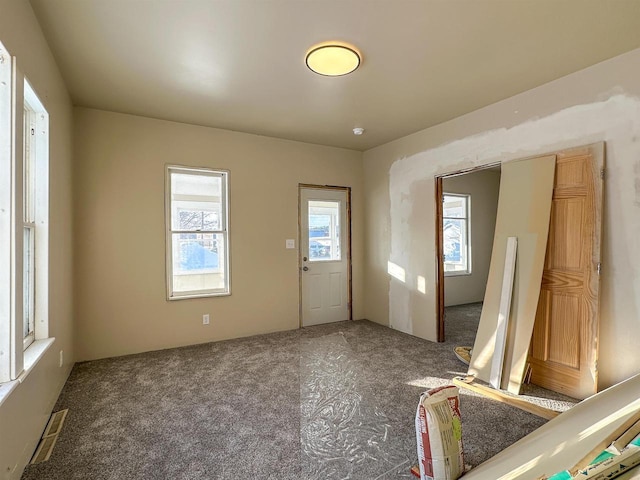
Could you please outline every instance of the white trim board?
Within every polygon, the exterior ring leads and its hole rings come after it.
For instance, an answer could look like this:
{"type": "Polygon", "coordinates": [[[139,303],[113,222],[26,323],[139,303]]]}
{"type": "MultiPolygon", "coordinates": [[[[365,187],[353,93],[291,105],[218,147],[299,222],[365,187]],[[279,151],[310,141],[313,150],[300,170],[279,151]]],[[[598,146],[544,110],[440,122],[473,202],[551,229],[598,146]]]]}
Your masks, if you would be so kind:
{"type": "Polygon", "coordinates": [[[502,385],[504,358],[506,347],[507,333],[509,322],[510,311],[514,280],[517,250],[517,237],[507,237],[506,255],[499,308],[497,323],[495,348],[491,366],[490,379],[491,386],[497,389],[501,389],[502,385]]]}

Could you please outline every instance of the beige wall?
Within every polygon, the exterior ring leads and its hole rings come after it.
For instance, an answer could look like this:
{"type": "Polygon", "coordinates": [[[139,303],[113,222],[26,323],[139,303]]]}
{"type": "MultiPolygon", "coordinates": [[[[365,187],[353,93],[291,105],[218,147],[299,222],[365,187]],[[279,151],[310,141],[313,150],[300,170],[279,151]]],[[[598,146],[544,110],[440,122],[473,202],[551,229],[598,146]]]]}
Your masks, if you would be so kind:
{"type": "Polygon", "coordinates": [[[435,312],[434,176],[476,166],[521,158],[605,140],[607,160],[601,288],[600,378],[602,387],[618,382],[640,371],[640,354],[635,333],[640,326],[640,164],[640,63],[640,49],[626,54],[445,123],[373,149],[364,153],[366,262],[365,269],[365,317],[424,338],[435,340],[437,332],[435,312]],[[405,281],[400,281],[387,274],[388,262],[392,262],[405,270],[405,281]],[[423,294],[416,287],[420,275],[426,279],[426,290],[423,294]]]}
{"type": "Polygon", "coordinates": [[[0,406],[0,470],[7,478],[18,478],[35,445],[74,360],[96,358],[294,328],[298,326],[298,285],[297,252],[283,248],[285,238],[297,238],[297,186],[298,182],[353,186],[354,318],[366,317],[425,338],[435,339],[433,175],[505,160],[606,140],[608,168],[606,187],[602,285],[601,378],[603,387],[630,376],[640,368],[636,336],[640,321],[640,126],[640,49],[446,123],[365,152],[364,157],[357,152],[86,109],[72,110],[67,91],[27,0],[0,0],[0,40],[13,53],[49,112],[51,129],[50,232],[50,334],[57,339],[39,364],[0,406]],[[231,201],[232,297],[166,302],[164,279],[164,165],[170,163],[218,167],[231,170],[231,201]],[[391,280],[387,272],[390,260],[405,270],[405,281],[391,280]],[[426,278],[427,291],[422,293],[414,287],[419,276],[426,278]],[[201,314],[211,313],[211,325],[202,327],[201,314]],[[65,365],[59,369],[57,361],[60,349],[65,351],[65,365]],[[76,143],[72,189],[72,137],[76,143]],[[72,226],[72,199],[76,221],[72,226]]]}
{"type": "Polygon", "coordinates": [[[71,162],[72,150],[72,107],[63,81],[27,0],[0,0],[0,40],[17,59],[20,70],[24,73],[39,96],[50,115],[50,254],[49,333],[56,339],[53,345],[24,381],[20,383],[0,407],[0,471],[3,478],[18,478],[30,457],[45,426],[54,404],[74,361],[72,319],[73,315],[72,266],[73,237],[72,232],[71,162]],[[62,368],[58,367],[59,350],[64,350],[65,363],[62,368]]]}
{"type": "Polygon", "coordinates": [[[299,323],[298,250],[285,250],[285,239],[298,237],[298,183],[351,186],[353,190],[353,292],[354,318],[363,318],[362,287],[363,242],[362,157],[360,152],[319,146],[235,132],[81,108],[75,109],[75,183],[76,211],[75,235],[78,240],[75,251],[77,346],[79,359],[86,360],[297,328],[299,323]],[[167,302],[165,284],[164,176],[166,163],[230,169],[231,296],[167,302]],[[202,316],[205,312],[211,315],[211,325],[202,326],[202,316]]]}
{"type": "Polygon", "coordinates": [[[457,275],[445,277],[445,306],[458,305],[483,301],[485,292],[491,256],[496,219],[498,197],[500,182],[500,172],[492,170],[484,170],[443,179],[443,191],[447,193],[471,194],[470,220],[471,254],[472,264],[471,275],[457,275]]]}

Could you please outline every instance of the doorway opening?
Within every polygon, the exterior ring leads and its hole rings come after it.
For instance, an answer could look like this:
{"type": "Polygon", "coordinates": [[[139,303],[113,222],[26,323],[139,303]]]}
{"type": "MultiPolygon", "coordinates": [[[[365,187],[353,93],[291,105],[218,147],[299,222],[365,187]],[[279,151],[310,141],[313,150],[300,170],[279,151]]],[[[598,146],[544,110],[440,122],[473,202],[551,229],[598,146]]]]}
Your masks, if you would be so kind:
{"type": "Polygon", "coordinates": [[[475,316],[471,324],[479,322],[479,317],[486,287],[494,236],[500,180],[500,163],[436,176],[436,237],[437,273],[436,298],[438,322],[438,341],[445,342],[447,309],[455,319],[459,316],[475,316]]]}
{"type": "Polygon", "coordinates": [[[351,187],[326,186],[299,184],[299,268],[300,326],[303,327],[352,319],[351,240],[351,187]]]}

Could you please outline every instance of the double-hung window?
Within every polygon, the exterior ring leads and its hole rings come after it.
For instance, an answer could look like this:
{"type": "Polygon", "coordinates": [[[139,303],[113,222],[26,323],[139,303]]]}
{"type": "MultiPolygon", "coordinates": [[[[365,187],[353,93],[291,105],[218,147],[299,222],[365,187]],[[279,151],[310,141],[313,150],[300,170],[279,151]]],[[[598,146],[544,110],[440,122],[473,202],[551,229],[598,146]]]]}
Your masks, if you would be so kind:
{"type": "Polygon", "coordinates": [[[35,210],[35,135],[36,129],[35,120],[36,114],[30,106],[25,102],[24,106],[23,155],[23,325],[24,347],[30,345],[35,337],[35,326],[34,322],[35,310],[35,239],[36,233],[35,210]]]}
{"type": "Polygon", "coordinates": [[[48,295],[48,154],[48,114],[29,83],[25,79],[24,86],[23,132],[23,164],[22,168],[23,200],[23,259],[22,292],[24,349],[37,338],[46,338],[48,334],[46,326],[48,295]]]}
{"type": "Polygon", "coordinates": [[[443,196],[443,237],[444,259],[444,271],[446,276],[465,274],[471,274],[470,218],[470,195],[466,194],[461,194],[445,193],[443,196]]]}
{"type": "Polygon", "coordinates": [[[49,182],[49,115],[34,90],[18,69],[16,61],[0,43],[0,383],[16,379],[31,368],[53,341],[48,334],[48,299],[49,293],[48,274],[49,182]]]}
{"type": "Polygon", "coordinates": [[[168,166],[166,174],[166,235],[167,295],[169,300],[230,294],[229,260],[228,201],[228,172],[220,170],[174,166],[168,166]]]}

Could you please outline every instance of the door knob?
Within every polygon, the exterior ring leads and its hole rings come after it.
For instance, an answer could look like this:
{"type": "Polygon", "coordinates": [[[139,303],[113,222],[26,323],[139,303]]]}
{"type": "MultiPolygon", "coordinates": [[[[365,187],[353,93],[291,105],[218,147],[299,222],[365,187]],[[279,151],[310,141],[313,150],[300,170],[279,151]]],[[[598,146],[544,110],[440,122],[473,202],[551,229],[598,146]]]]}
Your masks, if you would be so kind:
{"type": "Polygon", "coordinates": [[[306,266],[304,266],[303,269],[303,271],[307,271],[310,269],[306,266]]]}

